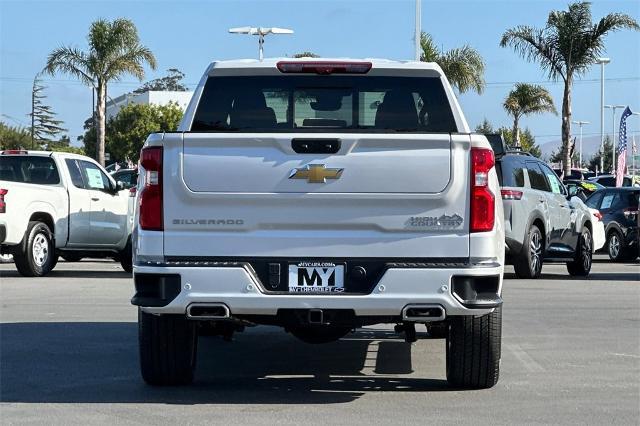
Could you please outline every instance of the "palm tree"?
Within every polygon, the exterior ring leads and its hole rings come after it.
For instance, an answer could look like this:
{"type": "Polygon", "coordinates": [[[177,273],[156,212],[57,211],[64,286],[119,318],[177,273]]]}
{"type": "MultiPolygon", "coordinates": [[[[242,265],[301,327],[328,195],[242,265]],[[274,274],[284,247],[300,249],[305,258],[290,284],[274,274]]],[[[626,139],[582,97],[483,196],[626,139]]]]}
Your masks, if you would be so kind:
{"type": "Polygon", "coordinates": [[[540,29],[523,25],[509,29],[503,35],[500,42],[501,47],[510,46],[525,59],[537,62],[554,82],[561,78],[564,82],[564,88],[562,110],[562,150],[565,175],[569,173],[571,165],[570,152],[571,128],[571,92],[574,78],[584,74],[604,51],[604,38],[607,33],[626,28],[639,30],[639,24],[631,17],[625,14],[617,13],[608,14],[595,24],[592,23],[590,2],[577,2],[569,5],[567,11],[550,11],[545,28],[540,29]]]}
{"type": "Polygon", "coordinates": [[[420,60],[424,62],[435,62],[440,66],[450,83],[454,87],[461,93],[472,90],[480,94],[483,92],[485,84],[483,75],[484,73],[485,65],[481,55],[473,48],[467,45],[447,51],[444,51],[436,46],[430,34],[422,32],[420,43],[422,52],[420,60]]]}
{"type": "Polygon", "coordinates": [[[66,73],[76,77],[85,84],[96,89],[97,97],[97,158],[100,164],[104,165],[105,143],[105,120],[107,89],[108,81],[117,80],[124,74],[130,74],[142,81],[144,77],[143,65],[147,62],[153,70],[156,66],[156,59],[150,50],[145,46],[141,45],[135,25],[129,19],[119,18],[111,22],[103,19],[99,19],[91,24],[88,36],[89,50],[85,52],[73,47],[63,46],[52,51],[48,57],[45,71],[52,75],[58,72],[66,73]]]}
{"type": "Polygon", "coordinates": [[[522,116],[532,114],[537,114],[546,112],[550,112],[558,115],[550,94],[544,87],[525,83],[517,83],[514,89],[510,91],[503,104],[504,109],[513,117],[513,139],[515,142],[515,146],[520,147],[519,121],[522,116]]]}

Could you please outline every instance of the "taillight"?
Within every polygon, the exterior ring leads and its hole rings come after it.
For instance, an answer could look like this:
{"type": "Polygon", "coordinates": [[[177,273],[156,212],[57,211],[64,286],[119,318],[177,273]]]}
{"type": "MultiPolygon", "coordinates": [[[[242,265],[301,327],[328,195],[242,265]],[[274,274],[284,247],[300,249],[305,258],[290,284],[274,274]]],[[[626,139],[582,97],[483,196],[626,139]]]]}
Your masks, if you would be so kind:
{"type": "Polygon", "coordinates": [[[501,190],[501,195],[503,200],[521,200],[523,195],[523,191],[504,189],[501,190]]]}
{"type": "Polygon", "coordinates": [[[140,162],[145,172],[145,179],[143,188],[141,190],[139,200],[139,224],[142,229],[146,230],[163,231],[163,186],[162,169],[163,147],[144,147],[141,152],[140,162]]]}
{"type": "Polygon", "coordinates": [[[623,213],[626,219],[632,219],[636,214],[637,216],[640,210],[636,208],[630,208],[632,207],[623,209],[623,213]]]}
{"type": "Polygon", "coordinates": [[[597,218],[600,221],[602,221],[603,216],[599,211],[595,211],[593,214],[593,216],[597,218]]]}
{"type": "Polygon", "coordinates": [[[488,177],[489,171],[493,168],[495,163],[493,150],[484,148],[471,148],[471,192],[470,215],[470,232],[484,232],[493,230],[495,219],[495,197],[488,187],[489,180],[488,177]]]}
{"type": "Polygon", "coordinates": [[[137,188],[135,187],[131,187],[129,190],[129,197],[134,197],[136,196],[137,188]]]}
{"type": "Polygon", "coordinates": [[[304,73],[325,74],[325,75],[338,73],[343,74],[366,74],[372,67],[372,62],[347,62],[309,61],[279,61],[276,66],[283,73],[304,73]]]}
{"type": "Polygon", "coordinates": [[[24,154],[24,155],[28,154],[28,152],[27,150],[15,149],[11,149],[9,150],[5,150],[0,154],[5,155],[24,154]]]}
{"type": "Polygon", "coordinates": [[[4,189],[0,188],[0,213],[6,213],[6,202],[4,196],[8,193],[8,189],[4,189]]]}

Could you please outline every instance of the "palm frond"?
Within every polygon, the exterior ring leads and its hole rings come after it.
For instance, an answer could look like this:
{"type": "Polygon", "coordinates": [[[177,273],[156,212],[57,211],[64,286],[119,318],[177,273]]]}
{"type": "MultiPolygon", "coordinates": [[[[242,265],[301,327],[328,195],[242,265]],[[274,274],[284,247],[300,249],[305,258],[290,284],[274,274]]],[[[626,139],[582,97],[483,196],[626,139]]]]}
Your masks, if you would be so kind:
{"type": "Polygon", "coordinates": [[[552,96],[545,88],[539,85],[524,83],[517,83],[514,89],[510,91],[503,104],[505,110],[517,120],[523,115],[536,114],[547,112],[553,113],[557,115],[557,111],[554,105],[552,96]]]}
{"type": "Polygon", "coordinates": [[[440,66],[451,84],[455,87],[462,93],[472,90],[480,94],[482,93],[485,85],[484,76],[485,65],[482,56],[472,47],[466,45],[460,48],[453,49],[443,53],[436,61],[440,66]]]}
{"type": "Polygon", "coordinates": [[[107,79],[113,79],[118,80],[122,74],[126,73],[131,74],[140,80],[142,80],[145,74],[143,66],[146,62],[153,69],[155,69],[157,65],[155,57],[151,51],[147,47],[139,45],[135,45],[126,50],[124,53],[112,60],[106,70],[105,75],[107,79]]]}
{"type": "Polygon", "coordinates": [[[93,68],[86,53],[76,48],[68,47],[63,46],[52,51],[49,55],[45,67],[43,71],[51,75],[60,72],[68,74],[77,78],[87,85],[93,86],[95,81],[94,77],[95,73],[93,68]]]}
{"type": "Polygon", "coordinates": [[[420,61],[425,62],[436,62],[440,56],[440,51],[435,44],[430,34],[423,32],[421,33],[420,44],[421,50],[420,61]]]}
{"type": "Polygon", "coordinates": [[[503,35],[500,42],[500,47],[505,47],[510,46],[522,57],[526,60],[532,62],[538,62],[543,70],[547,73],[549,78],[556,81],[559,76],[565,79],[565,74],[562,67],[562,59],[554,47],[554,37],[546,33],[545,29],[536,29],[532,27],[521,25],[508,30],[503,35]]]}

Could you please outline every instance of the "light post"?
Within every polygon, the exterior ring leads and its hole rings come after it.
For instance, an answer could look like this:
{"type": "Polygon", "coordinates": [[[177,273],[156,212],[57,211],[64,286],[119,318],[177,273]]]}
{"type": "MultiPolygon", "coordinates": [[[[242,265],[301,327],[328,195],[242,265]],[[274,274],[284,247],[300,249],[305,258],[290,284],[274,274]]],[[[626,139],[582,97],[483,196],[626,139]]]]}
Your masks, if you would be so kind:
{"type": "Polygon", "coordinates": [[[582,129],[583,125],[590,124],[590,122],[588,121],[572,121],[573,124],[575,124],[579,125],[580,131],[579,153],[579,168],[582,168],[582,160],[583,146],[582,142],[583,140],[582,135],[583,137],[583,133],[582,129]]]}
{"type": "Polygon", "coordinates": [[[416,0],[415,9],[415,41],[414,45],[415,51],[415,60],[420,62],[421,52],[421,42],[420,44],[421,38],[421,0],[416,0]]]}
{"type": "Polygon", "coordinates": [[[600,153],[601,153],[600,160],[600,173],[602,173],[604,168],[604,66],[610,62],[610,58],[599,57],[601,58],[597,58],[596,63],[601,65],[601,91],[600,114],[601,118],[600,125],[601,146],[600,153]]]}
{"type": "Polygon", "coordinates": [[[237,28],[233,28],[229,29],[229,33],[240,34],[257,35],[259,38],[258,45],[259,43],[259,60],[263,62],[264,54],[264,40],[266,35],[271,34],[292,34],[295,32],[290,29],[279,28],[273,27],[269,28],[259,27],[241,27],[237,28]]]}
{"type": "Polygon", "coordinates": [[[616,109],[621,109],[626,108],[626,105],[604,105],[604,108],[612,109],[612,174],[615,175],[616,171],[616,149],[617,145],[615,137],[615,113],[616,109]]]}

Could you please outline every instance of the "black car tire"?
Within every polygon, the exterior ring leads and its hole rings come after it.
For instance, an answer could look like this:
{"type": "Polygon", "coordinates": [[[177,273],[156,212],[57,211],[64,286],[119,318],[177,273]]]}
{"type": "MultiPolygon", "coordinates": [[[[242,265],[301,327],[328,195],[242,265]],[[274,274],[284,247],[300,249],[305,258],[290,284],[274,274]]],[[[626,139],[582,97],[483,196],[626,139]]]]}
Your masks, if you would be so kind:
{"type": "Polygon", "coordinates": [[[132,272],[132,247],[131,238],[130,236],[125,247],[120,253],[119,258],[120,263],[124,271],[130,273],[132,272]]]}
{"type": "Polygon", "coordinates": [[[580,276],[584,277],[588,276],[592,265],[592,251],[593,243],[590,230],[585,227],[580,235],[576,249],[575,260],[567,263],[567,270],[571,276],[580,276]]]}
{"type": "Polygon", "coordinates": [[[154,386],[177,385],[185,385],[193,381],[196,362],[197,340],[196,323],[187,319],[184,315],[153,315],[138,309],[139,346],[141,374],[145,382],[154,386]]]}
{"type": "Polygon", "coordinates": [[[57,257],[53,237],[49,228],[45,223],[37,221],[29,221],[25,234],[21,243],[13,252],[14,261],[17,269],[20,274],[27,277],[39,277],[44,276],[50,272],[57,262],[57,257]]]}
{"type": "Polygon", "coordinates": [[[449,332],[446,343],[446,374],[449,384],[456,387],[468,389],[476,389],[491,388],[498,382],[501,356],[501,340],[502,320],[501,307],[497,307],[492,313],[479,317],[470,316],[452,317],[450,321],[449,332]]]}
{"type": "Polygon", "coordinates": [[[517,278],[531,279],[535,279],[539,277],[542,271],[544,247],[544,237],[538,226],[532,224],[525,237],[521,253],[516,258],[514,261],[514,267],[517,278]]]}

